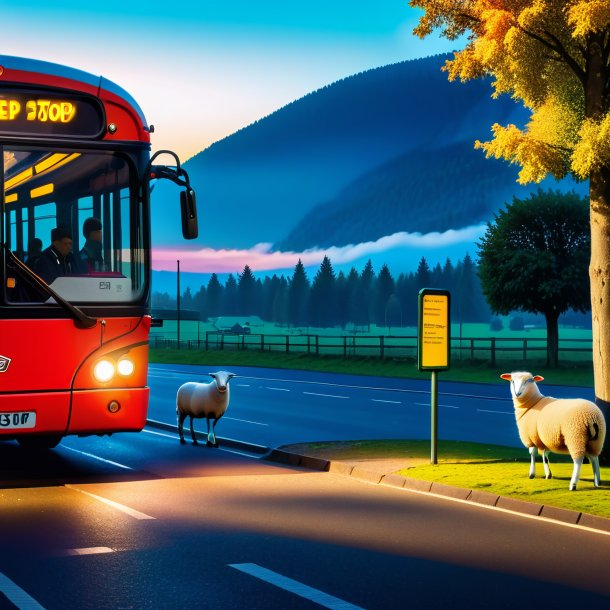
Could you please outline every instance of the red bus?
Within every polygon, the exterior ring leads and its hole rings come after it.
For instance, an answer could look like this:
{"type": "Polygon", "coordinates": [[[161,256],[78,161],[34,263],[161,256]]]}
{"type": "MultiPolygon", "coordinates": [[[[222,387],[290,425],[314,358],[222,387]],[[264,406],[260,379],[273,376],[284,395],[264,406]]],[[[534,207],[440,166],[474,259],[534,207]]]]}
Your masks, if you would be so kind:
{"type": "Polygon", "coordinates": [[[180,193],[183,235],[187,240],[198,236],[194,193],[176,155],[165,150],[150,157],[150,134],[153,130],[129,93],[107,79],[58,64],[0,55],[0,143],[3,165],[2,212],[0,216],[0,440],[16,439],[25,448],[52,448],[66,435],[100,435],[123,431],[139,431],[145,426],[149,395],[147,383],[151,267],[150,248],[150,180],[167,178],[184,188],[180,193]],[[83,252],[95,236],[97,267],[86,266],[83,252]],[[176,165],[164,166],[151,164],[161,152],[173,155],[176,165]],[[98,232],[86,240],[82,229],[86,222],[98,232]]]}

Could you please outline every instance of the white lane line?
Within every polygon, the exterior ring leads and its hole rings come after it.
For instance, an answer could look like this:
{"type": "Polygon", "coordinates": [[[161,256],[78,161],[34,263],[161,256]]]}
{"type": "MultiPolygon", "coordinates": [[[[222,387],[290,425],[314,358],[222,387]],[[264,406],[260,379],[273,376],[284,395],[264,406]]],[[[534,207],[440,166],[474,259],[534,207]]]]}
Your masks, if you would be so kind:
{"type": "Polygon", "coordinates": [[[310,395],[325,397],[329,397],[343,399],[347,399],[350,397],[344,396],[334,395],[318,393],[310,392],[302,392],[303,394],[310,395]]]}
{"type": "Polygon", "coordinates": [[[241,384],[236,383],[232,384],[240,387],[251,387],[250,384],[241,384]]]}
{"type": "Polygon", "coordinates": [[[377,399],[371,399],[371,401],[376,402],[383,403],[398,404],[402,404],[402,402],[400,401],[387,400],[377,399]]]}
{"type": "Polygon", "coordinates": [[[320,605],[333,610],[362,610],[362,608],[292,579],[255,564],[251,563],[244,563],[242,564],[227,564],[231,567],[269,583],[320,605]]]}
{"type": "Polygon", "coordinates": [[[503,414],[508,415],[514,415],[514,412],[507,412],[491,410],[479,409],[477,409],[478,412],[493,413],[503,414]]]}
{"type": "Polygon", "coordinates": [[[62,554],[70,556],[77,556],[97,554],[113,553],[116,551],[108,547],[89,547],[87,548],[68,549],[62,554]]]}
{"type": "Polygon", "coordinates": [[[265,389],[277,391],[287,392],[291,392],[290,391],[289,389],[272,387],[265,387],[265,389]]]}
{"type": "Polygon", "coordinates": [[[31,610],[44,610],[44,607],[37,602],[22,589],[1,572],[0,575],[0,590],[17,608],[31,610]]]}
{"type": "Polygon", "coordinates": [[[226,416],[222,419],[237,421],[247,423],[263,426],[269,426],[269,424],[254,421],[241,419],[229,417],[226,416]]]}
{"type": "MultiPolygon", "coordinates": [[[[235,454],[253,459],[259,459],[257,456],[236,450],[224,448],[225,447],[218,447],[219,450],[235,454]]],[[[175,441],[179,439],[178,432],[174,436],[153,431],[145,429],[141,431],[144,432],[160,436],[171,439],[171,440],[175,441]]]]}
{"type": "MultiPolygon", "coordinates": [[[[438,406],[443,408],[460,409],[461,407],[456,406],[446,405],[439,404],[438,406]]],[[[413,404],[421,406],[431,406],[431,403],[427,402],[429,403],[413,403],[413,404]]]]}
{"type": "Polygon", "coordinates": [[[101,461],[114,466],[129,470],[134,470],[131,467],[109,460],[103,458],[99,456],[78,450],[72,448],[64,445],[62,445],[59,449],[65,449],[85,456],[94,459],[101,461]]]}
{"type": "Polygon", "coordinates": [[[73,490],[91,497],[116,509],[138,520],[153,520],[157,518],[148,515],[136,510],[103,497],[91,493],[69,484],[65,484],[66,488],[73,490]]]}

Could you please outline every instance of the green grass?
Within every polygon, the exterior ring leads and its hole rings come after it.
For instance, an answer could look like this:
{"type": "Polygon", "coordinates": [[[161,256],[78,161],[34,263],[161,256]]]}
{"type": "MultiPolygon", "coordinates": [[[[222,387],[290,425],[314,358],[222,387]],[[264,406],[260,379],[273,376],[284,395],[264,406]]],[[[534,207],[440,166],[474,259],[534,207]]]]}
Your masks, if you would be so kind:
{"type": "Polygon", "coordinates": [[[440,441],[438,447],[438,465],[430,464],[430,441],[381,440],[327,443],[314,443],[289,446],[289,450],[332,460],[369,460],[380,459],[405,460],[406,467],[396,471],[401,475],[417,479],[436,482],[463,488],[484,491],[507,497],[573,510],[610,518],[610,468],[601,466],[602,487],[594,489],[592,470],[589,464],[583,465],[577,491],[569,492],[568,485],[572,471],[572,463],[569,456],[551,455],[552,480],[544,480],[542,463],[537,463],[537,478],[529,480],[529,456],[526,449],[465,442],[440,441]]]}
{"type": "MultiPolygon", "coordinates": [[[[360,357],[312,356],[305,354],[288,354],[284,352],[236,351],[157,349],[150,349],[150,360],[155,363],[212,365],[225,367],[236,366],[247,366],[305,370],[386,377],[412,378],[430,380],[430,372],[419,372],[415,361],[411,359],[385,359],[360,357]]],[[[451,370],[439,373],[439,381],[458,381],[497,384],[501,373],[528,368],[531,372],[544,376],[547,384],[568,385],[589,387],[593,385],[592,364],[563,364],[557,369],[550,369],[541,363],[516,361],[512,362],[503,362],[492,369],[488,363],[461,361],[453,362],[451,370]]]]}

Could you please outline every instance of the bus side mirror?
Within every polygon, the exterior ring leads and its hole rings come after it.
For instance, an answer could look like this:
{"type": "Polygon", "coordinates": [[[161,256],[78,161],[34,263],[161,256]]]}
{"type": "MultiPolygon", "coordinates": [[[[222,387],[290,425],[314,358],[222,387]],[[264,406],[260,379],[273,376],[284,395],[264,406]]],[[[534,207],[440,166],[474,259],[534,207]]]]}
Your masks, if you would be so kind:
{"type": "Polygon", "coordinates": [[[190,240],[198,237],[198,226],[196,204],[196,195],[194,190],[188,188],[180,193],[181,216],[182,222],[182,232],[184,239],[190,240]]]}

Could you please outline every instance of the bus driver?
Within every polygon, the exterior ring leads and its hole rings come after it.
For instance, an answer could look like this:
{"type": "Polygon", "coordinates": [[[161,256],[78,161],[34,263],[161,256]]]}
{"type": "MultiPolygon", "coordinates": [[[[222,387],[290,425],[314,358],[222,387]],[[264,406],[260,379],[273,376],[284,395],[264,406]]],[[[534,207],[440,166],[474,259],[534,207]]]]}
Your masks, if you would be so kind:
{"type": "Polygon", "coordinates": [[[39,257],[35,260],[33,267],[34,272],[42,278],[47,284],[51,284],[57,277],[68,275],[75,271],[72,250],[72,235],[68,228],[62,226],[54,228],[51,232],[51,245],[43,251],[39,257]]]}

